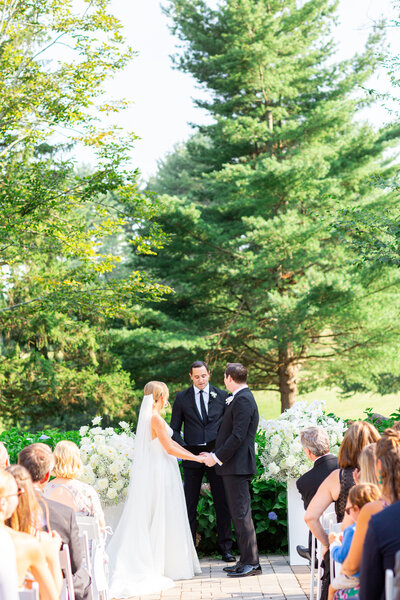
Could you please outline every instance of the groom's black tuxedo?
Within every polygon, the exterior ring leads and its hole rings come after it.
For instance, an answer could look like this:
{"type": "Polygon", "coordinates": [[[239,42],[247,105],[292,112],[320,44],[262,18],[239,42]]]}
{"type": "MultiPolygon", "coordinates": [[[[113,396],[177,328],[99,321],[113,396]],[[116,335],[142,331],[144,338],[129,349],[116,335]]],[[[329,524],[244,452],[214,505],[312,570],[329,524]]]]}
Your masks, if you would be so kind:
{"type": "MultiPolygon", "coordinates": [[[[205,424],[196,405],[195,395],[193,386],[177,394],[173,405],[170,425],[174,432],[173,439],[196,455],[214,450],[215,442],[226,406],[225,400],[229,393],[209,384],[209,398],[207,416],[207,420],[205,424]],[[181,431],[183,426],[183,438],[181,431]]],[[[197,508],[203,476],[205,473],[209,480],[215,508],[217,521],[218,544],[222,553],[230,551],[232,544],[231,520],[222,481],[215,473],[215,467],[210,468],[201,463],[183,460],[182,464],[184,472],[184,488],[189,520],[194,542],[196,538],[197,514],[197,508]]]]}
{"type": "Polygon", "coordinates": [[[240,553],[240,563],[247,565],[258,565],[259,559],[256,537],[251,511],[251,501],[249,486],[253,474],[256,473],[255,438],[259,420],[258,408],[253,395],[247,386],[236,392],[232,400],[226,408],[219,432],[215,443],[215,455],[222,464],[216,466],[217,473],[223,479],[229,508],[235,529],[240,553]]]}

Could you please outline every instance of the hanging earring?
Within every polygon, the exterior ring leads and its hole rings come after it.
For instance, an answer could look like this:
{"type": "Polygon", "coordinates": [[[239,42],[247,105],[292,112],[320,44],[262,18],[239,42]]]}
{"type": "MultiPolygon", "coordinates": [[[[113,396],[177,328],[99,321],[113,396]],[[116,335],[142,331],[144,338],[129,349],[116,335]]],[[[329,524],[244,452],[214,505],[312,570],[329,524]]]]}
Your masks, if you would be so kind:
{"type": "Polygon", "coordinates": [[[381,472],[382,474],[381,470],[378,470],[378,481],[379,485],[382,485],[382,481],[381,472]]]}

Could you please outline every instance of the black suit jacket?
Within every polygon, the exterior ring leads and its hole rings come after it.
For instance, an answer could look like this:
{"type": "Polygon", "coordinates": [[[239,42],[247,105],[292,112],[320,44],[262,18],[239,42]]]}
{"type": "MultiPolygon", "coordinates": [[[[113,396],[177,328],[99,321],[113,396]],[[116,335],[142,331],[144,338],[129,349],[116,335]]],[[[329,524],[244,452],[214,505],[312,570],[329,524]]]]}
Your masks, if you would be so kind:
{"type": "Polygon", "coordinates": [[[170,426],[174,430],[173,439],[183,446],[188,447],[201,445],[205,442],[207,444],[216,440],[217,435],[226,406],[225,400],[229,393],[225,391],[210,385],[209,388],[208,421],[205,426],[196,405],[194,390],[193,386],[177,394],[173,405],[170,426]],[[183,439],[180,433],[183,425],[183,439]],[[211,394],[216,394],[215,398],[211,394]]]}
{"type": "Polygon", "coordinates": [[[313,467],[299,478],[296,483],[297,488],[303,499],[305,509],[306,509],[322,483],[330,473],[338,468],[337,458],[332,454],[328,454],[317,459],[314,463],[313,467]]]}
{"type": "Polygon", "coordinates": [[[43,510],[47,523],[47,512],[44,505],[47,505],[48,509],[49,521],[48,528],[53,529],[58,532],[62,539],[63,543],[68,544],[70,553],[71,563],[71,568],[73,575],[73,580],[76,600],[84,600],[87,596],[90,583],[90,577],[88,573],[82,565],[82,554],[81,543],[79,537],[79,531],[74,511],[69,507],[53,500],[45,498],[40,494],[39,501],[43,510]]]}
{"type": "Polygon", "coordinates": [[[394,569],[395,557],[396,552],[400,549],[400,501],[397,501],[377,514],[373,515],[370,520],[364,543],[360,574],[360,600],[379,600],[384,598],[385,574],[386,569],[394,569]]]}
{"type": "Polygon", "coordinates": [[[253,395],[248,387],[238,391],[230,403],[226,408],[217,437],[215,447],[215,453],[217,457],[223,464],[215,466],[219,475],[250,475],[256,473],[255,441],[255,437],[259,421],[259,415],[257,405],[253,395]]]}

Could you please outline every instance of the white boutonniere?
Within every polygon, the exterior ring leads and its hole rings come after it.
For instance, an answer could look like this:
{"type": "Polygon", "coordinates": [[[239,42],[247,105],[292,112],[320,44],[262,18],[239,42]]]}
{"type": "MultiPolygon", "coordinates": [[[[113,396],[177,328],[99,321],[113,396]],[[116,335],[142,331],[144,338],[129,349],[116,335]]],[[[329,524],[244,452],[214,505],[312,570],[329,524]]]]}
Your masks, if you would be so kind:
{"type": "Polygon", "coordinates": [[[216,392],[212,391],[210,391],[210,395],[212,398],[216,398],[217,394],[216,392]]]}
{"type": "Polygon", "coordinates": [[[230,397],[227,397],[225,401],[228,406],[232,401],[235,398],[232,396],[228,396],[230,397]]]}

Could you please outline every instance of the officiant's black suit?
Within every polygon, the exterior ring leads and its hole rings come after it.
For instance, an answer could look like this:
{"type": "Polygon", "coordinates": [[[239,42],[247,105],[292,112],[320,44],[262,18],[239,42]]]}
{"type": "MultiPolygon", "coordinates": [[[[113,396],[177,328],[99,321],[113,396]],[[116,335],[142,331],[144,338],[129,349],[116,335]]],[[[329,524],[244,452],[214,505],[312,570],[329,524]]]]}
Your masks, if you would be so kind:
{"type": "Polygon", "coordinates": [[[224,484],[230,512],[235,528],[240,554],[240,563],[247,565],[259,565],[259,558],[256,537],[251,511],[251,502],[249,484],[256,472],[255,437],[259,420],[258,408],[253,395],[247,386],[237,392],[225,411],[215,444],[215,455],[222,464],[216,466],[217,474],[221,476],[224,484]]]}
{"type": "MultiPolygon", "coordinates": [[[[173,439],[194,454],[213,451],[215,446],[215,442],[226,406],[225,401],[229,393],[209,384],[209,398],[207,420],[204,422],[196,404],[193,386],[177,394],[173,405],[170,425],[174,432],[173,439]],[[183,438],[181,433],[183,425],[183,438]]],[[[215,467],[206,467],[204,464],[185,460],[183,464],[184,478],[184,488],[189,520],[193,538],[195,543],[197,519],[197,508],[203,475],[206,474],[211,488],[216,514],[216,520],[218,539],[218,545],[222,554],[230,551],[232,546],[232,535],[231,520],[225,494],[223,483],[215,472],[215,467]]]]}

